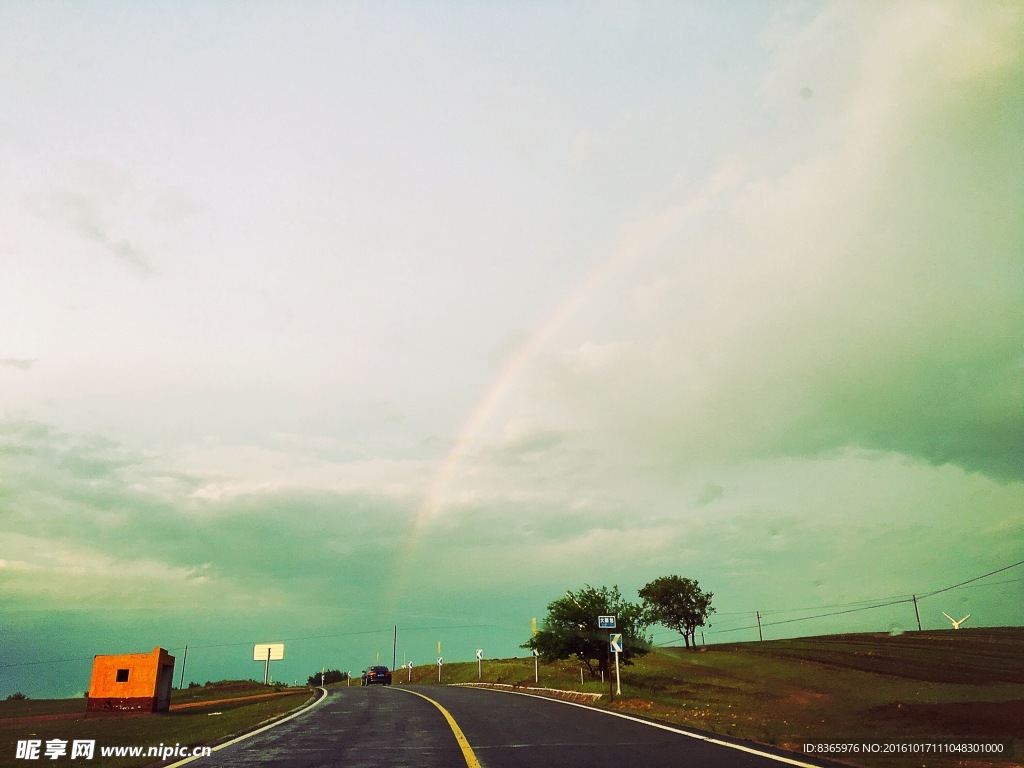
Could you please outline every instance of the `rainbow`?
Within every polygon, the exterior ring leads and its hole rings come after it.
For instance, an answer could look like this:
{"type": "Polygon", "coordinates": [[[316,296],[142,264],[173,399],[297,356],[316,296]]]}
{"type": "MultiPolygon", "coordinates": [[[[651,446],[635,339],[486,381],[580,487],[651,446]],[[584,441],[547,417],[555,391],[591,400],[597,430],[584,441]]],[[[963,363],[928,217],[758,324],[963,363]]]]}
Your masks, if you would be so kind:
{"type": "Polygon", "coordinates": [[[627,266],[636,261],[656,242],[675,230],[688,219],[707,208],[714,199],[738,183],[738,167],[728,163],[711,176],[707,184],[695,197],[640,221],[628,228],[617,247],[589,274],[569,291],[547,316],[530,337],[504,364],[464,422],[447,454],[435,474],[425,499],[418,511],[400,563],[399,571],[403,572],[417,548],[426,527],[441,514],[453,479],[488,421],[509,391],[532,361],[567,320],[586,304],[596,291],[627,266]]]}

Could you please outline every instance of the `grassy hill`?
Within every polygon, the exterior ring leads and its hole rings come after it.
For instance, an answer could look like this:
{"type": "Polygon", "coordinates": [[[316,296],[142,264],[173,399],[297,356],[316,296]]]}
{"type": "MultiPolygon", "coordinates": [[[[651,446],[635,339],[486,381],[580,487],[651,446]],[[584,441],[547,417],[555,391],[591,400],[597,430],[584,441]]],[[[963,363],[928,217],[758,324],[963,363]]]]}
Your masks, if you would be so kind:
{"type": "MultiPolygon", "coordinates": [[[[1024,627],[930,631],[892,636],[885,634],[840,635],[711,646],[695,651],[661,647],[622,670],[622,695],[609,702],[609,686],[586,676],[581,684],[579,667],[570,663],[540,664],[540,682],[535,684],[533,659],[484,660],[482,682],[604,694],[596,705],[718,733],[780,746],[799,752],[805,742],[872,741],[924,742],[942,740],[1015,741],[1015,753],[984,759],[916,757],[845,759],[866,766],[945,768],[1024,765],[1024,627]]],[[[173,693],[170,716],[109,715],[85,716],[84,700],[0,701],[0,766],[27,764],[14,759],[17,738],[96,739],[98,745],[210,744],[303,704],[310,693],[304,688],[281,692],[252,682],[224,682],[173,693]]],[[[478,682],[476,661],[443,666],[443,684],[478,682]]],[[[437,667],[424,665],[411,671],[414,684],[437,684],[437,667]]],[[[91,765],[140,766],[153,760],[97,759],[91,765]]],[[[408,671],[395,671],[395,684],[408,685],[408,671]]]]}
{"type": "MultiPolygon", "coordinates": [[[[1016,740],[1016,756],[973,761],[947,758],[858,758],[847,762],[883,766],[1021,765],[1024,761],[1024,628],[995,628],[933,631],[901,634],[854,634],[711,646],[697,651],[662,647],[622,670],[622,696],[608,702],[608,686],[588,679],[581,686],[579,668],[568,663],[541,665],[539,686],[605,693],[598,705],[799,751],[804,743],[816,741],[853,741],[1016,740]]],[[[484,661],[482,681],[535,687],[533,659],[484,661]]],[[[443,670],[444,683],[477,682],[477,664],[447,664],[443,670]]],[[[437,684],[436,666],[413,669],[414,682],[437,684]]],[[[407,680],[400,672],[395,681],[407,680]]]]}

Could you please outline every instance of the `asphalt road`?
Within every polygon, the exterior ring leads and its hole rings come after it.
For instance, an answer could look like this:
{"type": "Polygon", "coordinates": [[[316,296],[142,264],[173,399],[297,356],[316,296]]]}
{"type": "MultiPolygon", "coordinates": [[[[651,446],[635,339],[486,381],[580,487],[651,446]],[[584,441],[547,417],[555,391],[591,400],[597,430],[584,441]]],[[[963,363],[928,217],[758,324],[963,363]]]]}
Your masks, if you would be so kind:
{"type": "Polygon", "coordinates": [[[456,768],[482,766],[486,768],[620,768],[637,765],[653,768],[688,766],[707,768],[782,768],[787,765],[823,765],[827,764],[790,753],[783,761],[685,735],[649,724],[555,701],[509,693],[453,687],[370,687],[337,688],[322,704],[288,722],[189,763],[191,768],[270,766],[277,768],[311,768],[315,766],[363,767],[456,768]]]}

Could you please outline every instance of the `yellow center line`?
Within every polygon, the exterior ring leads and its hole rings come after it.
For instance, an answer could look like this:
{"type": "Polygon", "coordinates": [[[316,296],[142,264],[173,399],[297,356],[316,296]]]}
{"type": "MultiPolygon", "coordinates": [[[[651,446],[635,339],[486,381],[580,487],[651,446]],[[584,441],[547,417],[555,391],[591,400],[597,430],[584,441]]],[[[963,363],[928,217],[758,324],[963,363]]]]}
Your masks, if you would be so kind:
{"type": "Polygon", "coordinates": [[[461,749],[468,768],[482,768],[480,763],[464,734],[450,713],[438,702],[420,693],[403,688],[396,688],[392,690],[402,691],[419,697],[431,703],[442,713],[449,725],[461,749]]]}

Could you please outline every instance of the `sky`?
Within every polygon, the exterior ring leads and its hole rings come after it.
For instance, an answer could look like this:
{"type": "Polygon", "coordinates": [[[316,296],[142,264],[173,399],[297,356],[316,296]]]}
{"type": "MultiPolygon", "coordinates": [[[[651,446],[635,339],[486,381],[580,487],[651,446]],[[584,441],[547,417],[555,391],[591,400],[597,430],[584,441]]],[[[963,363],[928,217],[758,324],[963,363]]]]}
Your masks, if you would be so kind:
{"type": "MultiPolygon", "coordinates": [[[[767,637],[917,629],[912,604],[838,613],[994,575],[919,601],[924,629],[949,627],[943,613],[972,615],[966,626],[1024,625],[1024,566],[1024,532],[1024,9],[1017,2],[393,2],[2,2],[0,12],[0,695],[80,696],[95,654],[171,649],[182,682],[263,676],[251,645],[285,641],[274,679],[300,682],[323,667],[357,671],[372,663],[454,661],[522,655],[532,621],[568,589],[616,584],[628,599],[653,578],[678,573],[715,595],[707,643],[757,640],[756,611],[767,637]]],[[[678,635],[653,627],[655,643],[679,643],[678,635]]]]}

